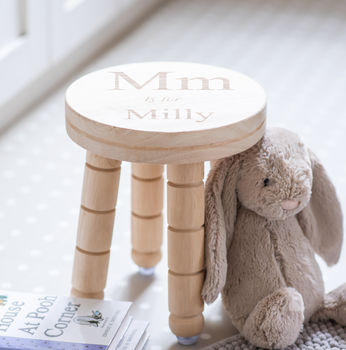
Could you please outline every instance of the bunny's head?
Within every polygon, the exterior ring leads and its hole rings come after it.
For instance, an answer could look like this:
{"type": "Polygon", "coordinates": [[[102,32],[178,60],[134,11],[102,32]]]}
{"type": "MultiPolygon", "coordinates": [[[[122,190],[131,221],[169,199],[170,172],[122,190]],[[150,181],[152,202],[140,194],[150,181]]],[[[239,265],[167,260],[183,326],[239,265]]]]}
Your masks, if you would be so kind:
{"type": "Polygon", "coordinates": [[[263,138],[251,148],[239,154],[218,160],[209,173],[205,188],[205,242],[206,268],[207,272],[202,294],[206,302],[213,302],[225,284],[227,268],[227,251],[231,244],[239,206],[243,206],[268,220],[284,220],[292,216],[296,215],[298,222],[313,248],[328,264],[336,263],[340,255],[342,236],[342,217],[341,208],[335,190],[322,165],[313,153],[302,143],[297,135],[287,130],[276,128],[267,130],[263,138]]]}
{"type": "Polygon", "coordinates": [[[295,134],[286,130],[280,129],[269,129],[264,137],[254,146],[248,150],[238,155],[234,156],[232,170],[233,183],[234,189],[228,188],[228,190],[233,191],[241,205],[269,219],[277,220],[281,220],[296,214],[306,206],[310,199],[313,178],[311,162],[308,150],[295,134]]]}

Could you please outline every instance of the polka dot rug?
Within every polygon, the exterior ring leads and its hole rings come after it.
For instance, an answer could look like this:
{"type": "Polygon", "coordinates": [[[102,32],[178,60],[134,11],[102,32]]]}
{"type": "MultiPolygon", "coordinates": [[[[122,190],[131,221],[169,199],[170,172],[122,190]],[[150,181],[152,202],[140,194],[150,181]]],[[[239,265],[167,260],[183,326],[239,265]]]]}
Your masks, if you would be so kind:
{"type": "MultiPolygon", "coordinates": [[[[261,84],[268,93],[268,126],[285,127],[298,133],[306,144],[318,155],[336,186],[343,209],[346,214],[346,111],[345,107],[346,85],[346,0],[340,0],[175,0],[163,1],[163,5],[124,37],[72,75],[64,83],[0,135],[0,289],[61,295],[69,295],[78,220],[85,154],[82,148],[71,141],[66,134],[64,116],[64,93],[69,83],[84,74],[113,65],[143,61],[188,61],[216,65],[236,70],[250,76],[261,84]]],[[[165,226],[163,237],[162,260],[158,265],[154,276],[139,276],[137,266],[131,261],[131,163],[123,162],[122,167],[107,284],[105,291],[106,298],[134,301],[132,313],[136,318],[150,321],[148,350],[187,350],[176,342],[176,338],[169,329],[167,261],[166,208],[166,189],[163,213],[165,226]]],[[[204,308],[205,326],[196,344],[187,349],[198,350],[234,335],[235,331],[220,299],[204,308]]],[[[319,259],[327,292],[346,281],[346,239],[339,263],[330,269],[319,259]]],[[[205,179],[209,170],[209,162],[205,163],[205,179]]]]}

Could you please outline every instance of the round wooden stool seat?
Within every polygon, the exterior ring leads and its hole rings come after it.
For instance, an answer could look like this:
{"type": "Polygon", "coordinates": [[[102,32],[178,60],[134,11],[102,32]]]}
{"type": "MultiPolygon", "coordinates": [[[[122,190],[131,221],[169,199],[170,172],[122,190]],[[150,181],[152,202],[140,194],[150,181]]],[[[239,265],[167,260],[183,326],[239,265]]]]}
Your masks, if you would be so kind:
{"type": "Polygon", "coordinates": [[[161,256],[163,221],[164,165],[167,164],[167,207],[169,323],[171,329],[181,344],[190,344],[196,341],[203,328],[204,323],[203,312],[204,306],[201,294],[204,276],[204,161],[215,160],[244,151],[256,143],[264,135],[266,98],[264,91],[256,82],[241,74],[227,69],[200,64],[172,62],[148,62],[111,67],[85,75],[71,84],[66,93],[66,126],[68,134],[75,142],[87,150],[80,212],[72,280],[72,295],[99,298],[104,297],[122,160],[132,162],[131,225],[132,258],[143,274],[152,273],[161,256]]]}
{"type": "Polygon", "coordinates": [[[88,150],[104,157],[132,162],[155,163],[165,164],[172,163],[188,163],[221,158],[245,150],[256,142],[263,133],[265,121],[265,92],[256,82],[241,74],[230,70],[201,64],[172,62],[149,62],[111,67],[85,75],[73,83],[66,92],[66,125],[69,136],[77,143],[88,150]]]}

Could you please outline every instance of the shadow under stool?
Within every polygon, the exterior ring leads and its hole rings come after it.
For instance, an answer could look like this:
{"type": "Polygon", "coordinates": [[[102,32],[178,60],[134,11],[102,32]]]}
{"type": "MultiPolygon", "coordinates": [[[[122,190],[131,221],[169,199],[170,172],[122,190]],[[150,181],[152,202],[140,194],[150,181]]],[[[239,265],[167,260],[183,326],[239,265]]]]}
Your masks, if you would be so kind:
{"type": "Polygon", "coordinates": [[[185,62],[147,62],[110,67],[85,75],[71,84],[66,93],[66,128],[71,139],[87,151],[72,282],[72,295],[93,298],[103,298],[106,283],[121,165],[121,161],[132,162],[132,213],[131,220],[132,242],[132,258],[139,267],[142,274],[151,274],[156,264],[160,261],[163,225],[163,166],[167,164],[167,191],[169,320],[170,328],[182,344],[194,343],[204,326],[201,292],[204,276],[204,162],[219,159],[244,151],[256,143],[264,135],[266,98],[264,91],[256,82],[241,74],[224,68],[185,62]]]}

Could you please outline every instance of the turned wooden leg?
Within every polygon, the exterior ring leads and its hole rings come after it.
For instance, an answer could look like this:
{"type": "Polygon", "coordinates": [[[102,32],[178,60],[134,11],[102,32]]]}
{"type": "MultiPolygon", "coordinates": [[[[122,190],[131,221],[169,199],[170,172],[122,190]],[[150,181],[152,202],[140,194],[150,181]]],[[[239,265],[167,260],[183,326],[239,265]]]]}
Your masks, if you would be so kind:
{"type": "Polygon", "coordinates": [[[80,213],[72,279],[72,287],[71,294],[75,296],[93,298],[103,298],[106,283],[115,212],[120,174],[121,161],[108,159],[87,152],[80,213]]]}
{"type": "Polygon", "coordinates": [[[159,164],[154,164],[132,163],[132,211],[131,220],[132,242],[132,260],[139,266],[141,274],[152,274],[161,257],[162,234],[163,228],[163,217],[162,213],[163,207],[163,194],[164,184],[162,175],[164,166],[159,164]]]}
{"type": "Polygon", "coordinates": [[[204,278],[204,185],[203,181],[204,171],[204,162],[191,164],[174,165],[167,165],[167,176],[168,244],[168,259],[169,273],[168,277],[169,297],[169,309],[170,313],[169,324],[173,333],[177,335],[179,342],[183,344],[191,344],[196,341],[204,326],[203,310],[204,306],[201,296],[201,291],[204,278]]]}

